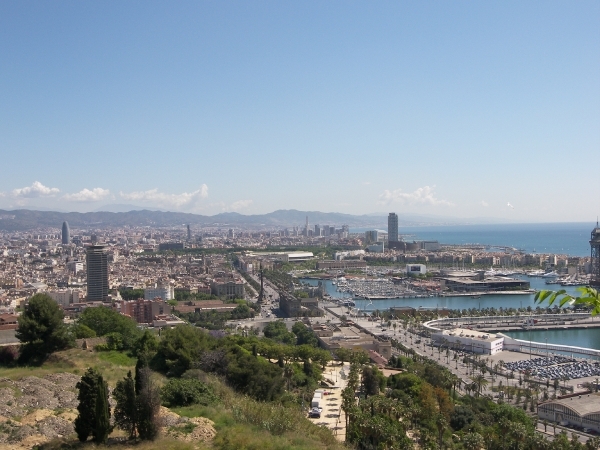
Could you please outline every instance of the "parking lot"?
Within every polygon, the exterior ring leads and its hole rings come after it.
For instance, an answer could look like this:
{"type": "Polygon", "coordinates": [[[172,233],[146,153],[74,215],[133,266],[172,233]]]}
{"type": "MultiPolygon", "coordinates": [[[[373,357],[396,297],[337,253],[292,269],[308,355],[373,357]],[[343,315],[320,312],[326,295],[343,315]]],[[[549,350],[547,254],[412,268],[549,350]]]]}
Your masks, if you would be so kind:
{"type": "MultiPolygon", "coordinates": [[[[346,378],[343,374],[349,373],[349,363],[343,366],[330,364],[325,368],[324,377],[334,382],[334,386],[327,388],[323,388],[327,394],[322,396],[321,403],[322,410],[320,418],[308,418],[313,422],[318,425],[327,427],[332,430],[337,439],[341,441],[345,441],[345,415],[341,407],[341,392],[346,386],[346,378]]],[[[307,415],[309,408],[310,405],[307,405],[307,415]]]]}

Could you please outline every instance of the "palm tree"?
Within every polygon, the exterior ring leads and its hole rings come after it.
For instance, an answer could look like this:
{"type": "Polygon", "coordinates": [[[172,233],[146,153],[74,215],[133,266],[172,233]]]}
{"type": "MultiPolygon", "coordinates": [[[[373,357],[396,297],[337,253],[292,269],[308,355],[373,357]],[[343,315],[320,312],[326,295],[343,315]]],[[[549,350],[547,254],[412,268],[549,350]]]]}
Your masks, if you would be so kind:
{"type": "Polygon", "coordinates": [[[287,364],[284,370],[284,376],[287,380],[287,389],[289,392],[290,388],[290,383],[294,373],[292,368],[290,364],[287,364]]]}
{"type": "Polygon", "coordinates": [[[435,420],[438,433],[439,443],[439,447],[442,448],[442,443],[444,431],[448,428],[448,423],[446,419],[443,414],[438,413],[436,416],[436,420],[435,420]]]}
{"type": "Polygon", "coordinates": [[[355,394],[354,390],[350,387],[346,387],[342,392],[342,403],[341,407],[345,414],[346,429],[348,426],[348,422],[349,414],[351,410],[355,405],[355,394]]]}
{"type": "Polygon", "coordinates": [[[477,398],[480,395],[482,390],[487,386],[488,382],[483,375],[478,375],[474,377],[472,377],[472,379],[476,387],[477,398]]]}
{"type": "Polygon", "coordinates": [[[484,439],[479,433],[475,432],[471,432],[464,435],[462,440],[464,447],[468,450],[478,450],[482,448],[485,444],[484,439]]]}

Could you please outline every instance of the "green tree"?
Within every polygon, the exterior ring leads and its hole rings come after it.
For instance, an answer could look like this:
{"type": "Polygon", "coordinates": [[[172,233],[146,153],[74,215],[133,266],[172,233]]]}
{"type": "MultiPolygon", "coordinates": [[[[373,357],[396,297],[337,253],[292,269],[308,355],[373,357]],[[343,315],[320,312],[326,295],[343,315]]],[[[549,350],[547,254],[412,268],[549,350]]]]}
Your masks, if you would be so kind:
{"type": "Polygon", "coordinates": [[[159,429],[158,422],[158,414],[160,406],[160,394],[159,390],[151,378],[151,371],[147,366],[139,370],[136,374],[136,383],[140,388],[136,398],[137,408],[138,430],[139,437],[143,440],[153,440],[157,437],[159,429]]]}
{"type": "Polygon", "coordinates": [[[270,363],[261,357],[254,357],[244,351],[238,351],[230,355],[231,358],[226,375],[227,380],[235,389],[256,399],[262,401],[271,401],[277,399],[283,392],[284,383],[283,374],[284,372],[278,365],[270,363]]]}
{"type": "Polygon", "coordinates": [[[106,443],[109,434],[111,430],[110,419],[110,409],[108,401],[108,386],[101,376],[99,376],[97,386],[94,430],[92,429],[93,441],[97,443],[106,443]]]}
{"type": "Polygon", "coordinates": [[[362,373],[362,382],[364,393],[366,397],[376,395],[381,391],[379,390],[385,389],[386,380],[382,373],[375,367],[364,367],[362,373]]]}
{"type": "Polygon", "coordinates": [[[462,440],[464,447],[468,450],[478,450],[484,447],[485,443],[484,439],[479,433],[475,432],[471,432],[464,435],[462,440]]]}
{"type": "Polygon", "coordinates": [[[264,336],[266,337],[285,344],[291,345],[296,343],[296,337],[293,332],[288,331],[285,323],[281,320],[276,320],[278,321],[269,322],[263,329],[264,336]]]}
{"type": "Polygon", "coordinates": [[[83,339],[92,338],[96,337],[96,333],[91,329],[85,325],[81,324],[77,324],[72,326],[70,330],[73,335],[76,339],[83,339]]]}
{"type": "Polygon", "coordinates": [[[182,379],[176,378],[172,378],[161,388],[161,395],[162,403],[168,407],[178,407],[187,406],[195,404],[208,405],[215,402],[216,398],[211,388],[197,378],[186,378],[182,379]]]}
{"type": "Polygon", "coordinates": [[[100,373],[94,369],[88,368],[84,375],[82,376],[80,381],[75,385],[78,390],[78,397],[79,403],[77,407],[78,415],[74,422],[75,430],[80,441],[85,442],[92,433],[96,425],[96,405],[100,373]]]}
{"type": "Polygon", "coordinates": [[[116,401],[116,404],[114,412],[114,419],[117,427],[127,432],[130,438],[136,438],[137,422],[137,407],[135,387],[135,383],[130,370],[123,380],[118,381],[112,395],[116,401]]]}
{"type": "Polygon", "coordinates": [[[133,346],[132,350],[135,355],[148,354],[156,352],[158,348],[158,340],[155,334],[149,330],[145,330],[141,336],[136,340],[133,346]]]}
{"type": "Polygon", "coordinates": [[[346,362],[350,361],[352,351],[346,348],[341,347],[335,350],[334,349],[334,354],[337,359],[342,363],[342,365],[346,362]]]}
{"type": "Polygon", "coordinates": [[[302,345],[306,344],[314,347],[318,347],[318,340],[315,334],[305,325],[299,321],[294,324],[292,328],[292,332],[297,336],[297,345],[302,345]]]}
{"type": "Polygon", "coordinates": [[[30,300],[18,320],[18,327],[16,336],[23,345],[20,355],[21,362],[40,362],[51,353],[69,347],[72,343],[68,330],[63,321],[63,313],[59,306],[52,298],[45,294],[35,294],[30,300]]]}
{"type": "Polygon", "coordinates": [[[209,350],[212,344],[212,339],[203,331],[195,327],[187,325],[180,325],[174,328],[165,330],[160,341],[156,355],[152,359],[152,368],[161,372],[165,372],[169,376],[181,376],[183,373],[192,368],[193,363],[200,360],[205,351],[209,350]]]}
{"type": "Polygon", "coordinates": [[[86,308],[82,313],[78,320],[78,324],[84,325],[95,331],[98,336],[103,336],[111,334],[113,336],[119,335],[122,342],[122,346],[126,349],[130,349],[142,333],[137,327],[137,323],[132,319],[119,313],[115,310],[105,307],[94,307],[92,308],[86,308]]]}
{"type": "Polygon", "coordinates": [[[120,289],[119,292],[121,296],[124,300],[136,300],[142,298],[143,300],[144,296],[144,290],[142,289],[120,289]]]}

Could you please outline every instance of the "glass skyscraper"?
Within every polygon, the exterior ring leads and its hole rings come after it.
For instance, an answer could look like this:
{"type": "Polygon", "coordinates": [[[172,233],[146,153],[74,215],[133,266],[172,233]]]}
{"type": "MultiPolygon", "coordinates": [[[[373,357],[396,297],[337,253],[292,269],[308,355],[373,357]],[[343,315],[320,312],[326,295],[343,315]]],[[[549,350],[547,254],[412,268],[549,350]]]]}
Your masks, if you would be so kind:
{"type": "Polygon", "coordinates": [[[104,301],[108,296],[109,285],[108,284],[108,258],[105,247],[104,245],[94,245],[87,248],[87,301],[104,301]]]}
{"type": "Polygon", "coordinates": [[[398,215],[395,213],[389,213],[388,218],[388,242],[398,242],[398,215]]]}

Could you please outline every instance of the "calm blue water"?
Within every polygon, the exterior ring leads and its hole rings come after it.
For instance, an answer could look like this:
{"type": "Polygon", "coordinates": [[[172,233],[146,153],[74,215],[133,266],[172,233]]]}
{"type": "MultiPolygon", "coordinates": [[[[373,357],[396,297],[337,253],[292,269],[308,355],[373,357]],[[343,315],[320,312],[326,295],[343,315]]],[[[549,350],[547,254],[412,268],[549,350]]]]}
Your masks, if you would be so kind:
{"type": "MultiPolygon", "coordinates": [[[[393,299],[375,300],[371,301],[352,298],[356,302],[356,307],[363,311],[386,310],[391,307],[402,306],[410,306],[416,308],[442,308],[457,309],[480,308],[494,307],[515,308],[531,306],[533,308],[546,305],[537,305],[534,301],[534,294],[510,295],[495,294],[493,295],[484,295],[479,299],[475,299],[471,297],[458,296],[452,297],[435,297],[404,299],[393,299]]],[[[548,289],[565,289],[570,295],[578,295],[577,287],[569,286],[563,287],[559,285],[546,285],[544,278],[530,277],[522,277],[530,282],[532,288],[537,290],[548,289]]],[[[347,293],[338,292],[336,287],[329,281],[324,281],[327,293],[333,297],[340,298],[351,298],[347,293]]],[[[305,279],[304,281],[316,286],[319,280],[305,279]]]]}
{"type": "MultiPolygon", "coordinates": [[[[524,250],[529,253],[535,252],[540,253],[566,254],[573,256],[590,256],[589,240],[591,231],[595,226],[594,222],[588,223],[555,223],[521,224],[479,225],[447,226],[410,227],[400,227],[399,231],[406,241],[419,240],[435,240],[445,244],[475,244],[509,246],[524,250]]],[[[356,233],[362,233],[368,229],[357,228],[350,231],[356,233]]]]}
{"type": "Polygon", "coordinates": [[[552,330],[543,331],[545,330],[521,331],[514,331],[505,332],[503,333],[516,339],[529,340],[542,343],[547,342],[551,344],[568,345],[586,348],[600,349],[600,327],[593,329],[580,329],[552,330]]]}

